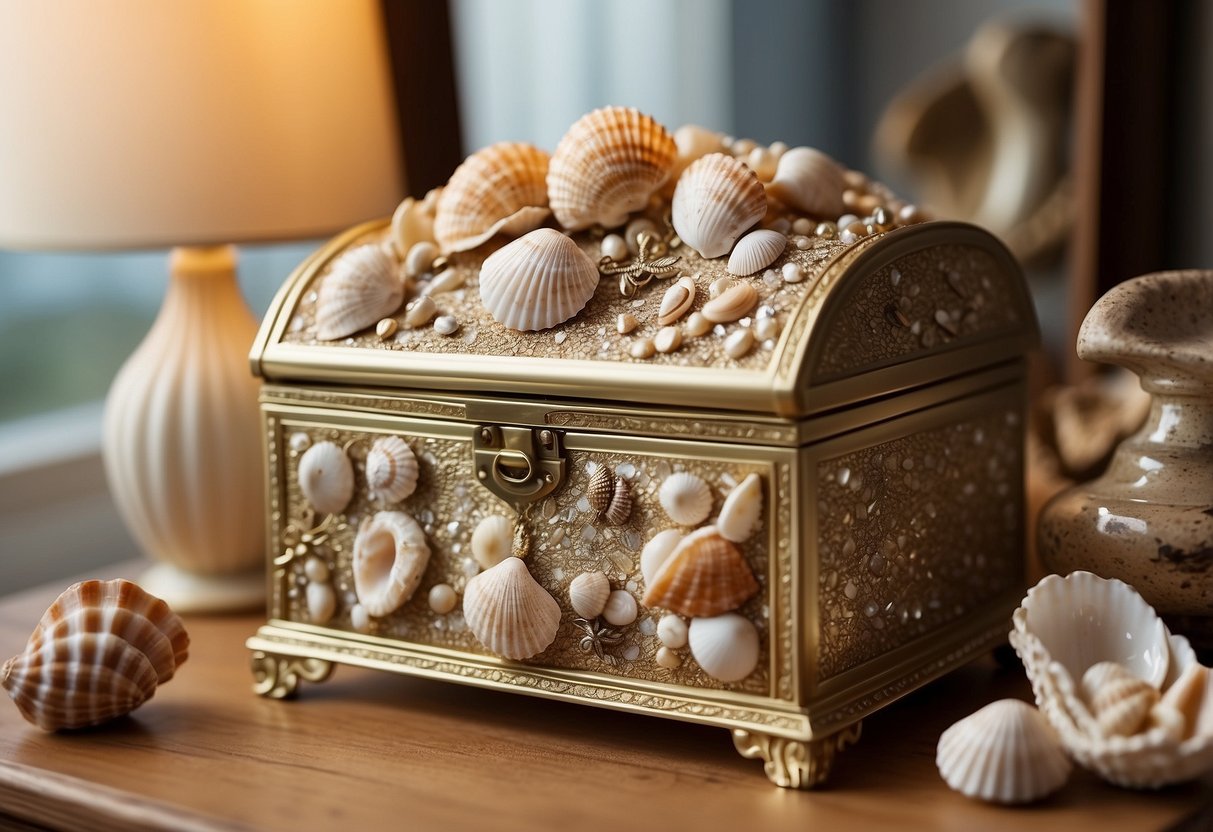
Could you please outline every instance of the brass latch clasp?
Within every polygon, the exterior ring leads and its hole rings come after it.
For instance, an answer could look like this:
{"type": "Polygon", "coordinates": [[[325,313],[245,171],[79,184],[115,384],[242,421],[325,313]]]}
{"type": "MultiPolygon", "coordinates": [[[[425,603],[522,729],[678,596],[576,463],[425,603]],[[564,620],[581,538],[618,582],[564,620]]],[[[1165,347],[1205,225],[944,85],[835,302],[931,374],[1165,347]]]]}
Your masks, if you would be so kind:
{"type": "Polygon", "coordinates": [[[496,495],[513,504],[527,504],[543,498],[555,490],[565,478],[566,464],[560,433],[546,428],[534,429],[523,427],[487,425],[477,428],[474,440],[474,459],[477,477],[482,484],[496,495]]]}

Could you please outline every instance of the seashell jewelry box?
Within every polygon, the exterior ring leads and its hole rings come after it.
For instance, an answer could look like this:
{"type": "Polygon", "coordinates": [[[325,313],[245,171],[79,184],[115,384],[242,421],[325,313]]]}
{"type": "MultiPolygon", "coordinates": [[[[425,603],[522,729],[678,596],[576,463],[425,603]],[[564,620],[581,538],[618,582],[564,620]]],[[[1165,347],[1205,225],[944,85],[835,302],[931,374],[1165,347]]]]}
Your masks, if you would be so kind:
{"type": "Polygon", "coordinates": [[[689,126],[672,133],[635,109],[603,108],[580,119],[552,152],[505,142],[469,156],[444,188],[332,240],[297,269],[274,300],[252,352],[253,369],[261,378],[268,503],[269,620],[250,640],[257,693],[281,698],[347,664],[718,726],[779,785],[806,788],[821,782],[866,715],[1005,640],[1011,612],[1022,598],[1024,355],[1038,335],[1021,270],[999,241],[973,225],[929,221],[877,183],[810,148],[765,147],[689,126]]]}

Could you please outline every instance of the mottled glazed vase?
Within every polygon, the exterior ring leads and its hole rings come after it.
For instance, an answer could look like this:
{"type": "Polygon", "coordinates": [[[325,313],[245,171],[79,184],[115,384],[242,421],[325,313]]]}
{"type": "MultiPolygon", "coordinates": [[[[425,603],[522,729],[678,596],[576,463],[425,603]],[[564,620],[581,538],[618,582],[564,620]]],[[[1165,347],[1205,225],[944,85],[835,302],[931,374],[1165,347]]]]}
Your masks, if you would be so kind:
{"type": "Polygon", "coordinates": [[[1121,365],[1136,373],[1153,400],[1146,426],[1119,446],[1107,471],[1101,477],[1062,493],[1045,508],[1039,523],[1039,545],[1046,566],[1062,575],[1081,568],[1130,583],[1177,629],[1205,649],[1213,648],[1213,271],[1180,271],[1145,275],[1115,287],[1094,305],[1080,329],[1077,350],[1082,359],[1121,365]]]}

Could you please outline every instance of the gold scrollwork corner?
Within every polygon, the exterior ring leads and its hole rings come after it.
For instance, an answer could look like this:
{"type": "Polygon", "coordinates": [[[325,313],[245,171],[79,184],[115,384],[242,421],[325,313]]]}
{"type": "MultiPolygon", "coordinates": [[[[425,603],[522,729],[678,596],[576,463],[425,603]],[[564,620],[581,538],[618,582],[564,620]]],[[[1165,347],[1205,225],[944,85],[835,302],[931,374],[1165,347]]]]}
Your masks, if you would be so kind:
{"type": "Polygon", "coordinates": [[[799,741],[736,728],[732,731],[735,747],[742,756],[748,759],[763,759],[765,773],[771,782],[783,788],[810,789],[824,782],[829,776],[836,753],[859,740],[862,723],[855,723],[839,732],[819,740],[799,741]]]}
{"type": "Polygon", "coordinates": [[[334,666],[332,662],[319,659],[288,656],[283,656],[262,651],[253,651],[251,661],[254,678],[253,690],[256,694],[267,698],[282,699],[293,697],[297,693],[300,682],[304,680],[317,683],[325,681],[331,674],[334,666]]]}

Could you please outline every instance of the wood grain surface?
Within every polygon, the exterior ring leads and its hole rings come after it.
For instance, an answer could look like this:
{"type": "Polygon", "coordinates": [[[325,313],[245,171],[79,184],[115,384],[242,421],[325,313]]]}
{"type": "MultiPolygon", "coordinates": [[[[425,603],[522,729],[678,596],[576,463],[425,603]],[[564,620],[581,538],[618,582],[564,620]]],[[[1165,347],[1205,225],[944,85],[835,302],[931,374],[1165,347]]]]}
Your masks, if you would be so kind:
{"type": "MultiPolygon", "coordinates": [[[[47,734],[29,725],[7,701],[0,701],[0,828],[123,829],[370,829],[637,830],[743,830],[905,828],[988,830],[1207,828],[1213,791],[1206,782],[1147,794],[1114,788],[1078,769],[1062,793],[1027,809],[1005,809],[976,803],[948,790],[933,766],[937,737],[949,724],[995,698],[1030,696],[1021,670],[1000,668],[991,658],[971,664],[868,719],[861,742],[841,755],[828,787],[814,792],[790,792],[769,785],[759,763],[742,759],[723,730],[342,667],[323,685],[305,685],[294,702],[269,701],[253,696],[245,639],[260,622],[246,617],[186,618],[192,639],[190,660],[137,714],[100,728],[67,734],[47,734]]],[[[62,586],[30,591],[0,602],[0,657],[19,651],[38,617],[62,586]]]]}

